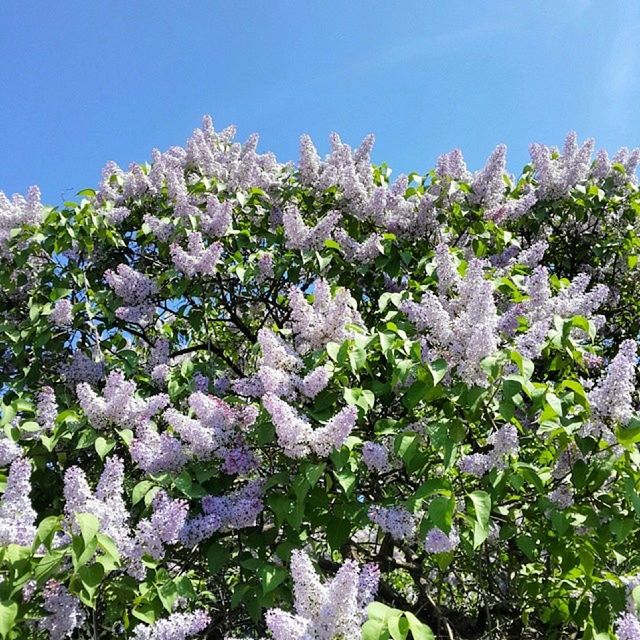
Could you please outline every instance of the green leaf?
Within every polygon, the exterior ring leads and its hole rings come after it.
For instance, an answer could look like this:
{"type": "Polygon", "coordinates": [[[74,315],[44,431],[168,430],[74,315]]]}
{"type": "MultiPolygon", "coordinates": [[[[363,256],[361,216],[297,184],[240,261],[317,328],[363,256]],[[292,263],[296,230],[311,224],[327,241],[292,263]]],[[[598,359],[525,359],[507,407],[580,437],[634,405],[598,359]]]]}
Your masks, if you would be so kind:
{"type": "Polygon", "coordinates": [[[269,564],[265,564],[259,568],[258,572],[262,585],[263,593],[266,594],[272,591],[286,579],[288,574],[284,568],[269,564]]]}
{"type": "Polygon", "coordinates": [[[409,624],[407,619],[401,612],[396,615],[390,616],[387,621],[389,631],[393,640],[406,640],[409,630],[409,624]]]}
{"type": "Polygon", "coordinates": [[[106,456],[115,446],[115,441],[111,440],[107,441],[104,437],[100,436],[95,440],[94,445],[96,451],[100,457],[103,461],[106,456]]]}
{"type": "Polygon", "coordinates": [[[18,604],[11,601],[0,601],[0,633],[2,638],[6,638],[13,628],[18,612],[18,604]]]}
{"type": "Polygon", "coordinates": [[[491,499],[488,493],[484,491],[477,491],[468,494],[474,506],[475,510],[476,520],[474,530],[474,548],[478,547],[487,539],[489,532],[489,523],[491,508],[491,499]]]}
{"type": "Polygon", "coordinates": [[[426,625],[418,620],[412,613],[407,611],[404,614],[407,618],[412,635],[415,640],[435,640],[435,637],[430,628],[426,625]]]}
{"type": "Polygon", "coordinates": [[[378,619],[371,619],[366,621],[362,627],[362,640],[389,640],[390,636],[388,632],[386,623],[378,619]]]}
{"type": "Polygon", "coordinates": [[[80,528],[85,545],[88,545],[95,537],[100,528],[100,523],[98,519],[95,515],[88,513],[76,513],[76,520],[80,528]]]}
{"type": "Polygon", "coordinates": [[[132,504],[134,505],[141,501],[150,489],[155,486],[154,482],[147,480],[143,480],[135,485],[132,492],[132,504]]]}

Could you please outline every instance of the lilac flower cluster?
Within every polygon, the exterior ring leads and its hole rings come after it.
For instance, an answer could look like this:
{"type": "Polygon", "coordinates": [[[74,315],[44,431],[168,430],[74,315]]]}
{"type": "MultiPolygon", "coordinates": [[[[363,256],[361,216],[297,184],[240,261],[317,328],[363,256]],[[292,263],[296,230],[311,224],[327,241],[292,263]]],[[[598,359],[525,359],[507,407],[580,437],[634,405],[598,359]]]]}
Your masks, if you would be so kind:
{"type": "Polygon", "coordinates": [[[640,640],[640,620],[635,613],[629,612],[624,612],[616,620],[614,625],[616,634],[618,640],[640,640]]]}
{"type": "Polygon", "coordinates": [[[172,499],[163,491],[159,491],[153,498],[153,513],[150,518],[143,519],[138,522],[135,533],[136,555],[148,555],[156,560],[160,560],[164,557],[165,551],[164,546],[177,543],[180,538],[180,534],[186,522],[188,513],[188,505],[186,500],[172,499]]]}
{"type": "Polygon", "coordinates": [[[341,446],[354,428],[357,418],[357,409],[353,406],[346,406],[324,426],[315,429],[286,402],[275,395],[267,393],[262,397],[262,404],[269,414],[275,427],[279,445],[283,448],[284,455],[294,458],[301,458],[313,452],[322,457],[327,456],[332,450],[341,446]]]}
{"type": "Polygon", "coordinates": [[[129,448],[131,457],[140,469],[151,474],[156,474],[166,471],[179,472],[187,462],[187,458],[180,440],[165,432],[160,433],[148,424],[136,427],[135,436],[129,448]]]}
{"type": "Polygon", "coordinates": [[[36,418],[41,427],[47,431],[52,430],[59,411],[54,390],[49,386],[44,386],[39,391],[36,412],[36,418]]]}
{"type": "Polygon", "coordinates": [[[7,437],[4,431],[0,431],[0,466],[4,467],[9,464],[14,460],[22,455],[23,451],[19,444],[7,437]]]}
{"type": "Polygon", "coordinates": [[[68,468],[64,476],[64,489],[66,526],[69,531],[76,535],[80,534],[80,528],[75,516],[80,513],[88,513],[94,515],[100,523],[100,531],[114,540],[122,556],[131,559],[134,555],[134,543],[129,524],[130,515],[125,505],[123,497],[124,465],[120,458],[114,456],[107,459],[95,492],[91,490],[84,471],[76,466],[68,468]]]}
{"type": "Polygon", "coordinates": [[[36,529],[34,524],[36,517],[36,513],[31,504],[30,498],[31,486],[30,480],[31,472],[31,463],[27,458],[18,457],[12,462],[10,467],[5,490],[0,503],[0,546],[6,546],[10,544],[15,544],[25,546],[31,546],[35,537],[36,529]]]}
{"type": "Polygon", "coordinates": [[[104,394],[102,398],[86,383],[77,384],[76,391],[80,405],[92,426],[97,429],[103,429],[111,423],[126,428],[132,426],[143,426],[156,414],[169,404],[169,397],[163,393],[143,399],[135,396],[137,388],[135,382],[126,380],[124,374],[117,369],[108,375],[104,389],[104,394]]]}
{"type": "Polygon", "coordinates": [[[209,624],[210,620],[209,616],[202,610],[198,610],[192,613],[173,613],[168,618],[160,620],[151,625],[137,625],[132,636],[133,640],[184,640],[205,630],[209,624]]]}
{"type": "Polygon", "coordinates": [[[288,207],[283,213],[283,222],[287,248],[302,250],[318,250],[322,248],[325,240],[330,239],[334,229],[341,219],[341,214],[335,211],[330,212],[313,227],[307,227],[300,212],[296,207],[288,207]]]}
{"type": "Polygon", "coordinates": [[[39,223],[43,214],[43,209],[40,198],[40,191],[36,186],[32,186],[28,189],[26,197],[14,193],[10,201],[4,193],[0,190],[0,255],[5,253],[5,246],[9,240],[11,231],[16,228],[26,225],[35,225],[39,223]]]}
{"type": "Polygon", "coordinates": [[[415,515],[404,508],[399,506],[389,507],[384,507],[377,505],[373,505],[368,512],[369,519],[380,527],[385,533],[389,533],[394,540],[411,540],[416,536],[417,519],[415,515]]]}
{"type": "Polygon", "coordinates": [[[139,324],[143,326],[147,325],[152,319],[155,309],[151,299],[157,292],[157,287],[153,281],[143,274],[124,264],[119,264],[115,272],[109,269],[105,273],[105,279],[114,292],[125,302],[125,306],[119,307],[116,311],[116,316],[125,321],[139,324]]]}
{"type": "Polygon", "coordinates": [[[62,298],[57,300],[49,317],[50,320],[54,325],[62,327],[70,326],[73,322],[72,307],[70,300],[62,298]]]}
{"type": "Polygon", "coordinates": [[[144,217],[143,221],[157,238],[162,241],[166,241],[171,237],[175,230],[175,224],[157,217],[151,214],[147,213],[144,217]]]}
{"type": "Polygon", "coordinates": [[[180,535],[180,540],[185,546],[192,547],[217,532],[222,530],[246,528],[254,525],[257,518],[264,509],[264,504],[262,499],[263,489],[263,480],[255,480],[226,496],[208,496],[202,499],[202,514],[189,519],[182,528],[180,535]]]}
{"type": "Polygon", "coordinates": [[[41,619],[39,623],[40,628],[48,631],[50,640],[60,640],[71,637],[75,629],[79,628],[85,623],[86,613],[77,597],[71,594],[64,585],[54,580],[49,580],[43,590],[43,607],[49,614],[41,619]]]}
{"type": "Polygon", "coordinates": [[[351,262],[356,262],[364,264],[368,264],[374,261],[384,250],[382,243],[382,236],[377,233],[373,233],[363,242],[355,241],[343,228],[339,228],[334,231],[333,237],[341,246],[341,250],[344,255],[345,259],[351,262]]]}
{"type": "Polygon", "coordinates": [[[606,150],[602,150],[598,151],[591,173],[592,177],[597,180],[604,180],[610,177],[616,185],[620,186],[628,182],[635,184],[637,183],[636,171],[640,163],[640,148],[635,148],[630,151],[627,147],[622,147],[610,160],[606,150]]]}
{"type": "Polygon", "coordinates": [[[633,415],[633,396],[635,389],[635,374],[637,363],[637,343],[632,340],[625,340],[620,346],[617,354],[607,367],[605,372],[598,383],[588,394],[588,399],[594,414],[600,419],[606,418],[625,425],[629,422],[633,415]]]}
{"type": "Polygon", "coordinates": [[[302,551],[294,550],[291,556],[291,573],[294,583],[294,603],[295,615],[279,609],[271,609],[267,611],[265,620],[274,640],[333,640],[337,638],[344,640],[359,640],[361,636],[361,626],[366,617],[366,608],[373,599],[377,591],[379,572],[369,565],[360,569],[354,560],[346,560],[334,577],[323,584],[315,570],[308,556],[302,551]]]}
{"type": "Polygon", "coordinates": [[[637,343],[633,340],[626,340],[621,343],[617,354],[609,364],[600,379],[587,395],[591,408],[591,419],[584,424],[581,430],[581,435],[586,436],[602,437],[606,442],[613,443],[617,441],[612,426],[616,423],[627,425],[634,413],[633,399],[635,391],[635,375],[637,363],[637,343]]]}
{"type": "Polygon", "coordinates": [[[429,530],[424,543],[424,547],[427,552],[436,554],[440,553],[451,552],[459,545],[460,541],[459,535],[456,528],[453,526],[448,534],[436,527],[429,530]]]}
{"type": "Polygon", "coordinates": [[[491,282],[484,277],[483,264],[478,260],[471,260],[464,278],[460,277],[454,267],[446,245],[440,245],[437,254],[439,285],[438,297],[429,291],[424,294],[420,303],[406,301],[400,307],[419,331],[426,331],[427,344],[438,356],[447,359],[466,383],[472,385],[487,385],[486,374],[481,367],[481,361],[498,350],[498,315],[491,282]],[[449,297],[449,292],[456,292],[458,297],[449,297]]]}
{"type": "Polygon", "coordinates": [[[197,232],[188,232],[187,249],[183,249],[179,244],[173,243],[170,247],[171,256],[174,264],[178,270],[184,273],[191,278],[198,274],[203,275],[213,275],[224,250],[223,246],[218,242],[211,243],[207,248],[205,245],[201,233],[197,232]]]}
{"type": "Polygon", "coordinates": [[[227,234],[232,223],[232,205],[231,201],[220,202],[217,196],[212,195],[207,198],[206,209],[200,220],[201,226],[204,232],[211,237],[217,238],[225,236],[227,234]]]}
{"type": "Polygon", "coordinates": [[[85,382],[91,384],[95,384],[101,380],[104,376],[104,362],[95,360],[86,356],[81,350],[77,349],[73,353],[70,362],[63,364],[60,369],[60,373],[67,383],[74,385],[81,382],[85,382]]]}
{"type": "Polygon", "coordinates": [[[322,279],[315,282],[314,298],[311,304],[306,299],[303,293],[296,287],[291,287],[289,303],[291,311],[291,325],[296,338],[298,351],[302,353],[310,349],[323,349],[330,341],[341,343],[352,335],[352,330],[348,329],[348,324],[362,325],[362,321],[355,301],[346,289],[340,288],[332,297],[329,283],[322,279]]]}
{"type": "Polygon", "coordinates": [[[496,468],[504,468],[506,464],[506,460],[509,455],[516,455],[519,449],[518,433],[516,427],[511,424],[506,424],[490,435],[487,443],[493,446],[488,453],[476,453],[468,455],[463,455],[458,461],[457,466],[461,471],[478,476],[482,476],[490,470],[496,468]]]}
{"type": "Polygon", "coordinates": [[[590,169],[594,143],[592,139],[587,140],[582,146],[578,146],[576,132],[570,132],[566,137],[562,154],[556,149],[537,143],[530,144],[530,153],[538,183],[537,191],[540,199],[548,199],[559,198],[568,194],[573,187],[587,179],[590,169]]]}
{"type": "Polygon", "coordinates": [[[379,473],[384,473],[390,469],[389,456],[389,450],[382,444],[368,441],[363,444],[362,454],[363,462],[369,470],[379,473]]]}

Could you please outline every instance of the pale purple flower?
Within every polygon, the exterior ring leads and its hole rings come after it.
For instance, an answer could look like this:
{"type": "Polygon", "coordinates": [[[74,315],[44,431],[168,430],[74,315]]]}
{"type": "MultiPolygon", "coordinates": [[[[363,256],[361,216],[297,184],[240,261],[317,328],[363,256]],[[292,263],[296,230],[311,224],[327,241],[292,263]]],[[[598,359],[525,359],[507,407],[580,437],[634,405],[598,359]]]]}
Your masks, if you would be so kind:
{"type": "Polygon", "coordinates": [[[198,274],[203,275],[213,275],[224,250],[223,246],[218,242],[211,243],[208,247],[205,246],[202,236],[199,232],[189,232],[187,246],[186,250],[176,243],[170,246],[171,257],[176,268],[191,278],[198,274]]]}
{"type": "Polygon", "coordinates": [[[385,446],[379,443],[371,442],[366,442],[363,444],[362,455],[363,461],[369,470],[379,473],[384,473],[390,469],[389,458],[389,451],[385,446]]]}
{"type": "Polygon", "coordinates": [[[197,610],[192,613],[173,613],[168,618],[160,620],[151,625],[137,625],[132,636],[132,640],[184,640],[197,634],[205,630],[209,624],[210,620],[209,616],[202,610],[197,610]]]}
{"type": "Polygon", "coordinates": [[[0,434],[0,466],[4,467],[9,464],[14,460],[22,455],[23,451],[19,444],[8,438],[3,431],[0,434]]]}
{"type": "Polygon", "coordinates": [[[347,289],[339,288],[332,297],[328,282],[322,279],[315,282],[314,299],[311,305],[306,299],[303,293],[293,285],[290,290],[289,305],[291,309],[291,323],[294,334],[296,334],[298,350],[302,352],[307,349],[314,349],[323,348],[331,341],[340,343],[352,335],[352,330],[348,328],[349,324],[362,325],[362,320],[357,310],[357,305],[347,289]]]}
{"type": "Polygon", "coordinates": [[[377,505],[373,505],[368,512],[369,519],[380,527],[385,533],[389,533],[394,540],[410,540],[415,536],[416,532],[417,521],[415,515],[402,507],[397,506],[391,507],[385,507],[377,505]]]}
{"type": "Polygon", "coordinates": [[[157,288],[154,282],[146,276],[125,264],[119,264],[115,272],[109,269],[105,273],[105,279],[109,285],[120,298],[129,306],[138,306],[144,303],[157,292],[157,288]]]}
{"type": "Polygon", "coordinates": [[[344,640],[360,640],[361,634],[360,628],[366,617],[366,608],[373,599],[377,590],[379,574],[372,565],[367,565],[361,570],[353,560],[346,560],[335,576],[323,583],[320,579],[307,555],[303,551],[293,550],[291,557],[291,572],[294,583],[294,601],[295,615],[275,608],[267,611],[265,618],[268,628],[275,640],[333,640],[337,638],[344,640]]]}
{"type": "Polygon", "coordinates": [[[0,252],[4,252],[12,230],[27,225],[36,225],[41,220],[43,213],[43,209],[40,198],[40,192],[37,186],[32,186],[28,189],[26,198],[18,194],[14,194],[10,201],[4,193],[0,190],[0,252]]]}
{"type": "Polygon", "coordinates": [[[50,320],[54,325],[62,327],[71,325],[73,320],[72,311],[72,304],[68,299],[62,298],[55,302],[54,308],[49,317],[50,320]]]}
{"type": "Polygon", "coordinates": [[[70,593],[65,586],[55,580],[49,580],[43,590],[44,609],[50,614],[40,619],[39,627],[48,631],[50,640],[61,640],[71,637],[76,629],[84,624],[86,617],[86,613],[78,598],[70,593]]]}
{"type": "Polygon", "coordinates": [[[620,615],[615,621],[614,625],[618,640],[640,640],[640,620],[634,613],[626,612],[620,615]]]}
{"type": "Polygon", "coordinates": [[[49,386],[43,386],[39,392],[36,410],[36,414],[37,420],[41,427],[48,431],[52,429],[58,414],[58,406],[54,390],[49,386]]]}
{"type": "Polygon", "coordinates": [[[306,225],[301,213],[296,207],[288,207],[283,213],[283,222],[287,248],[302,250],[318,250],[322,248],[325,240],[329,239],[335,227],[341,221],[341,215],[334,211],[329,213],[314,226],[310,227],[306,225]]]}
{"type": "Polygon", "coordinates": [[[210,195],[207,199],[206,211],[201,217],[200,223],[203,230],[207,235],[216,238],[222,237],[226,235],[232,223],[232,204],[230,200],[224,202],[220,202],[216,195],[210,195]]]}
{"type": "Polygon", "coordinates": [[[6,487],[0,502],[0,546],[6,546],[10,544],[16,544],[24,546],[31,546],[35,537],[36,529],[34,524],[36,517],[36,513],[31,504],[29,495],[31,491],[31,463],[27,458],[18,457],[12,463],[9,470],[6,487]]]}
{"type": "Polygon", "coordinates": [[[440,529],[436,527],[429,530],[426,537],[424,545],[425,550],[429,553],[440,553],[451,552],[459,545],[460,541],[456,527],[452,527],[448,535],[440,529]]]}
{"type": "Polygon", "coordinates": [[[635,340],[626,340],[621,343],[617,354],[608,366],[598,383],[588,394],[589,402],[596,420],[608,419],[626,425],[632,417],[634,412],[633,401],[633,396],[635,389],[635,372],[637,361],[637,346],[635,340]]]}

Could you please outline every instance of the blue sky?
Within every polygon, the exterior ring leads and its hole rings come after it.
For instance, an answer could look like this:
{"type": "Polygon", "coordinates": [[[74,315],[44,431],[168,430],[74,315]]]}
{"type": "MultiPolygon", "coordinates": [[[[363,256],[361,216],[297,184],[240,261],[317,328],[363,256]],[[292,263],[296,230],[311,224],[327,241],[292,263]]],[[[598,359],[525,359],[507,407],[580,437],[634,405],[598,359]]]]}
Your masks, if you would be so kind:
{"type": "Polygon", "coordinates": [[[47,202],[53,205],[98,182],[102,166],[110,159],[123,165],[148,159],[150,150],[183,143],[205,113],[211,113],[217,128],[236,123],[241,140],[254,131],[261,134],[260,150],[273,150],[282,161],[297,159],[299,134],[309,133],[324,153],[332,130],[354,145],[368,132],[376,133],[375,162],[387,161],[397,172],[427,171],[440,153],[461,146],[471,169],[479,168],[497,142],[509,145],[509,168],[516,173],[528,159],[527,148],[532,140],[559,145],[570,128],[611,150],[640,144],[640,7],[638,0],[462,1],[313,1],[79,0],[3,0],[0,4],[0,186],[8,194],[38,183],[47,202]]]}

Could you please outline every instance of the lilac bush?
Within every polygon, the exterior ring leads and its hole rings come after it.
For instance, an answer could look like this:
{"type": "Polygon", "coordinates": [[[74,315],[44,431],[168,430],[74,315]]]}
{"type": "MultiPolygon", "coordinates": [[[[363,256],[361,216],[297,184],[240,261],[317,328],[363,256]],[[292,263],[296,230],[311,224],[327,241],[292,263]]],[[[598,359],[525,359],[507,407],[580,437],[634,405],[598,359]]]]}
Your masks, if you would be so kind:
{"type": "Polygon", "coordinates": [[[481,170],[470,169],[459,149],[440,155],[432,172],[396,176],[371,162],[372,135],[354,150],[334,134],[326,158],[303,135],[298,163],[283,163],[259,149],[256,135],[242,145],[231,127],[218,132],[208,117],[183,146],[152,152],[148,163],[105,166],[97,189],[85,189],[63,207],[45,207],[35,186],[25,196],[0,194],[0,467],[0,637],[5,638],[229,638],[285,640],[368,640],[450,638],[637,638],[639,625],[640,468],[636,341],[640,332],[640,198],[636,175],[640,151],[623,149],[612,156],[569,133],[562,149],[534,143],[530,161],[516,177],[507,172],[507,147],[498,145],[481,170]]]}

